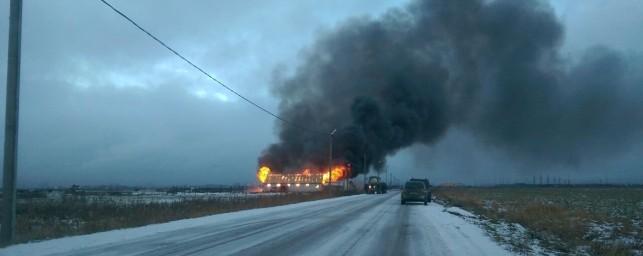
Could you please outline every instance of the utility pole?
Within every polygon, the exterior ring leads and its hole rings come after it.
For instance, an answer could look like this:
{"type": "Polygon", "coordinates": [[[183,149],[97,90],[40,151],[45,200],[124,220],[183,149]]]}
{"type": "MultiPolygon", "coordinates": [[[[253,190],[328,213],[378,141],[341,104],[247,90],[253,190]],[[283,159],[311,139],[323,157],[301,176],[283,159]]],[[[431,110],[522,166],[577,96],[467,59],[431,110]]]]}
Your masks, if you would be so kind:
{"type": "Polygon", "coordinates": [[[332,178],[333,152],[333,137],[337,130],[335,128],[331,133],[330,131],[329,138],[330,141],[329,146],[329,178],[328,182],[329,188],[332,184],[332,178]]]}
{"type": "Polygon", "coordinates": [[[344,184],[344,191],[348,191],[349,189],[350,180],[352,176],[352,165],[349,165],[347,169],[346,167],[346,173],[343,175],[345,175],[344,184]]]}
{"type": "Polygon", "coordinates": [[[6,104],[5,127],[5,132],[3,178],[3,218],[0,233],[0,244],[7,245],[13,242],[15,234],[16,182],[18,123],[19,91],[20,69],[21,35],[22,7],[22,0],[10,0],[10,15],[9,34],[8,51],[7,74],[6,104]]]}
{"type": "Polygon", "coordinates": [[[362,168],[362,172],[366,178],[367,173],[366,160],[366,152],[364,152],[363,155],[362,168]]]}

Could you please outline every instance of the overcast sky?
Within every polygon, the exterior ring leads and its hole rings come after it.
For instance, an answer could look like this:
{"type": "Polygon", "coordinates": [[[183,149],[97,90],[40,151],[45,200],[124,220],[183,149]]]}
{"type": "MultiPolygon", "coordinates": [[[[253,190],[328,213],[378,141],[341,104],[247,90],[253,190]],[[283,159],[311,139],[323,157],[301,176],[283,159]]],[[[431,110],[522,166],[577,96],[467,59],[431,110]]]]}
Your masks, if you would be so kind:
{"type": "MultiPolygon", "coordinates": [[[[254,183],[258,154],[276,139],[274,128],[275,120],[210,81],[141,33],[98,1],[56,0],[26,0],[23,11],[22,66],[18,182],[20,186],[46,186],[80,184],[164,185],[254,183]]],[[[298,58],[312,44],[319,33],[331,30],[349,18],[357,16],[379,16],[391,8],[403,6],[409,1],[376,0],[334,1],[215,1],[146,0],[135,1],[113,0],[114,5],[218,78],[264,107],[276,111],[279,100],[270,93],[274,70],[293,71],[298,65],[298,58]]],[[[524,181],[534,175],[520,170],[533,168],[480,145],[467,131],[452,130],[441,141],[431,147],[419,146],[399,152],[390,162],[390,169],[399,177],[428,176],[438,181],[473,182],[524,181]],[[431,161],[414,161],[419,152],[430,157],[431,161]]],[[[634,0],[608,1],[595,0],[581,1],[552,1],[555,12],[565,27],[564,55],[572,59],[591,46],[604,45],[632,55],[643,55],[643,2],[634,0]]],[[[637,147],[619,157],[608,159],[600,166],[548,167],[537,173],[562,176],[579,175],[588,180],[608,177],[612,181],[643,181],[642,147],[637,147]]],[[[1,94],[4,95],[9,1],[1,1],[0,7],[0,59],[1,94]]],[[[4,117],[4,96],[0,108],[4,117]]]]}

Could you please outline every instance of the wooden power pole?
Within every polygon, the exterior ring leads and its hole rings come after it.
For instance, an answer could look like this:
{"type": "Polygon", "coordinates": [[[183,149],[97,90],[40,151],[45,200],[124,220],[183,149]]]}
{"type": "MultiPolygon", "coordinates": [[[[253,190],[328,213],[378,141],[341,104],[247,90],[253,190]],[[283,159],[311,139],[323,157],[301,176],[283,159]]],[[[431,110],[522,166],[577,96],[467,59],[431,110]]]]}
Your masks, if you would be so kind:
{"type": "Polygon", "coordinates": [[[7,245],[13,242],[15,234],[16,189],[17,163],[18,114],[19,104],[20,59],[21,43],[22,0],[10,0],[10,16],[8,50],[7,77],[6,102],[5,129],[3,179],[3,216],[2,225],[0,228],[0,244],[7,245]]]}

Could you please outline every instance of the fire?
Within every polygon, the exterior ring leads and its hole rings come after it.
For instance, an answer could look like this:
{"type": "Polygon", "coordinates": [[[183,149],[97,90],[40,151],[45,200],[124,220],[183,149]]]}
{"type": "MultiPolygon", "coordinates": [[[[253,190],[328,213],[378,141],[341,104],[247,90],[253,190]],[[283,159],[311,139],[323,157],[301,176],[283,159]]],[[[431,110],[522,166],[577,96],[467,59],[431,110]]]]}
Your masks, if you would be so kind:
{"type": "MultiPolygon", "coordinates": [[[[285,173],[273,172],[268,166],[261,166],[257,172],[257,178],[260,183],[264,184],[269,188],[274,186],[278,188],[285,187],[309,187],[312,183],[317,189],[321,185],[329,185],[329,174],[328,170],[323,168],[317,169],[304,169],[297,172],[289,172],[285,173]]],[[[332,168],[332,182],[337,182],[344,179],[348,176],[348,171],[350,167],[342,165],[338,165],[332,168]]]]}
{"type": "Polygon", "coordinates": [[[258,180],[262,183],[265,183],[271,171],[269,167],[263,166],[258,170],[257,175],[258,180]]]}
{"type": "MultiPolygon", "coordinates": [[[[332,177],[331,175],[332,182],[336,182],[344,178],[345,178],[346,171],[346,167],[344,166],[335,166],[331,171],[332,177]]],[[[322,183],[324,184],[328,184],[329,176],[329,174],[327,170],[323,175],[323,179],[322,183]]]]}

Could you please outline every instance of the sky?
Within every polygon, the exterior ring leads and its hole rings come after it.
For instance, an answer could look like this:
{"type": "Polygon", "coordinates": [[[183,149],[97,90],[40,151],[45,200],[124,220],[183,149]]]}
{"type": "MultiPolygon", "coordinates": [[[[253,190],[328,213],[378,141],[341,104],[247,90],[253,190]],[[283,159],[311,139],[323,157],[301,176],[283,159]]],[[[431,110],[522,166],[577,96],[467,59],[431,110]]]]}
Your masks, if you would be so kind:
{"type": "MultiPolygon", "coordinates": [[[[277,140],[276,120],[250,105],[211,81],[158,45],[98,1],[34,0],[23,3],[23,22],[18,183],[22,187],[114,184],[155,186],[254,183],[258,157],[267,146],[277,140]]],[[[135,1],[113,0],[112,4],[229,86],[268,109],[277,111],[280,99],[272,91],[276,72],[294,72],[319,35],[331,31],[354,17],[379,17],[391,8],[405,6],[409,1],[367,0],[345,1],[211,1],[147,0],[135,1]]],[[[571,176],[580,182],[607,179],[614,182],[643,182],[643,147],[637,146],[598,165],[552,166],[541,167],[513,159],[503,152],[483,145],[465,130],[451,129],[438,143],[429,146],[417,145],[400,151],[389,159],[388,170],[401,179],[426,175],[437,182],[455,182],[476,183],[530,181],[534,175],[571,176]]],[[[643,54],[643,34],[639,31],[643,20],[643,2],[633,0],[611,1],[560,1],[550,2],[564,29],[563,56],[572,59],[579,58],[582,52],[595,45],[603,45],[634,56],[643,54]]],[[[0,7],[0,59],[0,81],[5,81],[8,24],[8,1],[1,1],[0,7]]],[[[4,96],[0,108],[4,114],[4,96]]]]}

